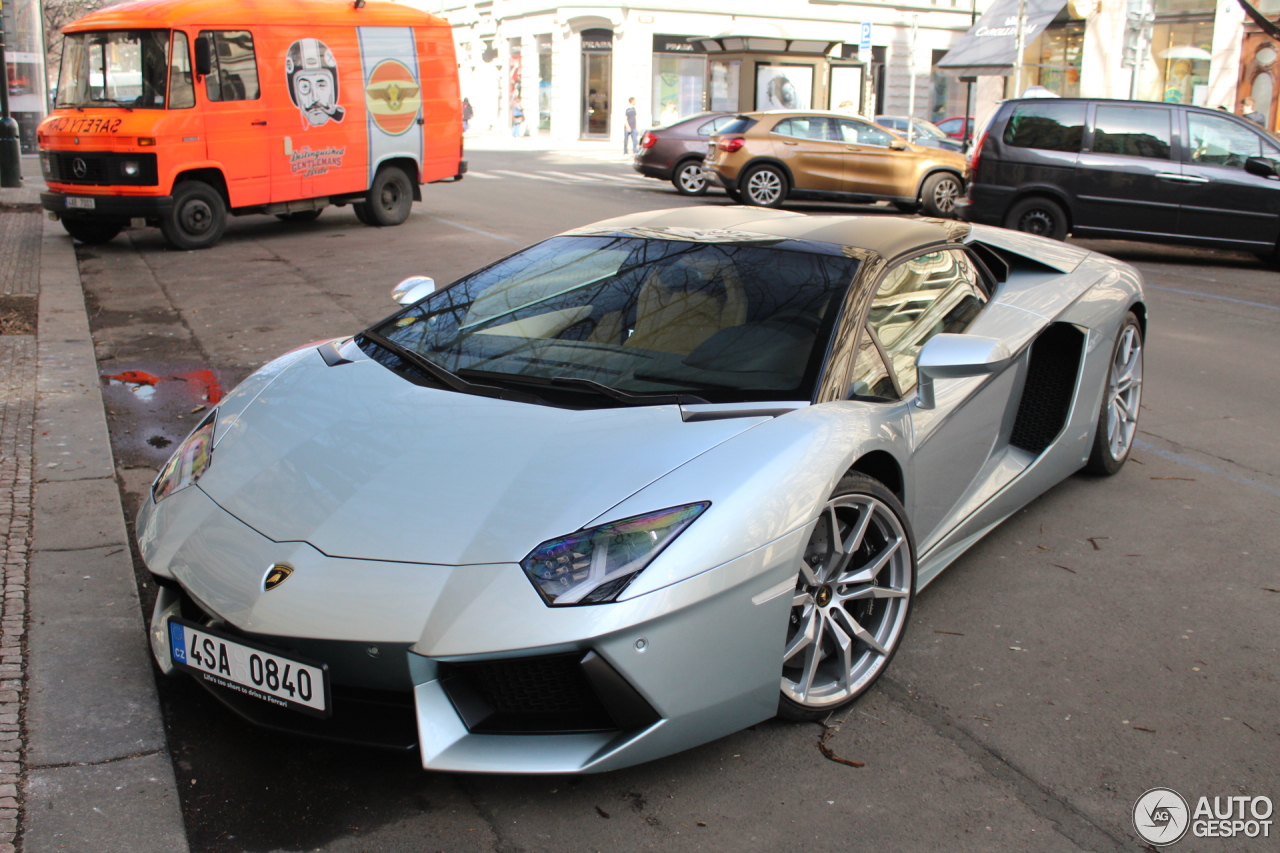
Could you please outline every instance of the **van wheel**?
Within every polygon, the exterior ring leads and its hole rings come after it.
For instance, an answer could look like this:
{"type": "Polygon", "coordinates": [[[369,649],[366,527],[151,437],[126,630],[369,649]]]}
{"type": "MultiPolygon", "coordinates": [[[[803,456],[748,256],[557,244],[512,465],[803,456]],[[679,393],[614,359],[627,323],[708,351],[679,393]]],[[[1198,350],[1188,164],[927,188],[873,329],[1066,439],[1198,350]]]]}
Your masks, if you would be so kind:
{"type": "Polygon", "coordinates": [[[943,172],[932,175],[925,181],[922,192],[923,208],[926,214],[933,217],[948,218],[953,217],[956,200],[963,194],[963,187],[960,179],[952,174],[943,172]]]}
{"type": "Polygon", "coordinates": [[[372,216],[369,209],[369,204],[364,202],[354,202],[351,206],[356,218],[363,224],[370,226],[378,226],[377,222],[373,220],[372,216]]]}
{"type": "Polygon", "coordinates": [[[1065,239],[1068,232],[1066,212],[1059,204],[1045,197],[1032,197],[1020,201],[1011,208],[1005,218],[1004,227],[1061,241],[1065,239]]]}
{"type": "Polygon", "coordinates": [[[223,236],[226,224],[226,206],[219,192],[211,186],[203,182],[194,180],[180,183],[174,189],[172,210],[160,220],[160,226],[166,241],[175,248],[183,250],[203,249],[215,245],[223,236]]]}
{"type": "MultiPolygon", "coordinates": [[[[413,193],[409,178],[400,167],[390,166],[378,171],[369,192],[369,200],[365,205],[369,219],[366,224],[381,226],[392,226],[401,224],[408,218],[413,200],[413,193]]],[[[360,216],[359,204],[356,215],[360,216]]]]}
{"type": "Polygon", "coordinates": [[[319,209],[296,211],[284,214],[277,214],[276,217],[282,221],[295,222],[311,222],[317,219],[324,208],[319,209]]]}
{"type": "Polygon", "coordinates": [[[122,231],[122,226],[116,223],[92,220],[69,218],[62,218],[62,225],[69,235],[81,243],[92,245],[107,243],[116,237],[122,231]]]}

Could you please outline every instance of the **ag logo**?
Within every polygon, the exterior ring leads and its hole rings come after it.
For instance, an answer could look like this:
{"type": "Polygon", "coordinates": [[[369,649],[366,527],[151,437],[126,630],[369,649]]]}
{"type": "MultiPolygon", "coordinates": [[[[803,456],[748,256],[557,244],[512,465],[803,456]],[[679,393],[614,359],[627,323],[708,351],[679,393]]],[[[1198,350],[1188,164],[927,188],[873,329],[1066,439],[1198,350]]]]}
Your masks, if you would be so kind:
{"type": "Polygon", "coordinates": [[[422,102],[420,86],[412,70],[399,60],[385,59],[377,64],[370,75],[365,90],[367,107],[372,119],[382,131],[390,135],[400,135],[409,130],[416,121],[422,102]]]}
{"type": "Polygon", "coordinates": [[[1133,824],[1140,837],[1154,846],[1165,846],[1178,842],[1186,833],[1191,820],[1187,804],[1181,795],[1169,788],[1157,787],[1147,791],[1136,802],[1133,813],[1133,824]]]}
{"type": "Polygon", "coordinates": [[[282,564],[275,564],[268,569],[263,581],[263,591],[270,591],[278,586],[291,576],[294,570],[290,567],[282,564]]]}

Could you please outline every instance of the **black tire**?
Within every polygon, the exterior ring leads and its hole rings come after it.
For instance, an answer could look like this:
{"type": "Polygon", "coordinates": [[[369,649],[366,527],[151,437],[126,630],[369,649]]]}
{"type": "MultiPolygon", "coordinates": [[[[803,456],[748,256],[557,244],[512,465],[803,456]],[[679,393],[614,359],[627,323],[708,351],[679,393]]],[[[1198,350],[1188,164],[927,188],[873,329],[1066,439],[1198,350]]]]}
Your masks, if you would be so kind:
{"type": "Polygon", "coordinates": [[[893,205],[896,209],[905,214],[916,214],[920,209],[919,203],[913,202],[893,202],[893,205]]]}
{"type": "Polygon", "coordinates": [[[789,189],[786,176],[779,168],[769,165],[762,165],[753,168],[744,174],[739,185],[739,191],[743,203],[752,206],[779,208],[785,200],[789,189]]]}
{"type": "Polygon", "coordinates": [[[164,237],[172,247],[182,250],[193,250],[211,247],[220,241],[225,231],[227,212],[225,203],[219,191],[204,182],[191,180],[179,183],[173,191],[173,209],[161,219],[160,226],[164,237]]]}
{"type": "Polygon", "coordinates": [[[356,202],[351,205],[356,218],[363,224],[376,227],[378,224],[372,217],[367,203],[360,202],[356,202]]]}
{"type": "Polygon", "coordinates": [[[1068,231],[1068,220],[1066,211],[1057,202],[1045,197],[1037,196],[1021,200],[1011,207],[1004,221],[1004,227],[1061,241],[1066,238],[1068,231]]]}
{"type": "Polygon", "coordinates": [[[315,221],[323,211],[323,207],[318,209],[296,211],[284,214],[277,214],[276,217],[282,221],[303,223],[315,221]]]}
{"type": "Polygon", "coordinates": [[[725,189],[725,192],[728,197],[737,204],[742,204],[742,198],[741,193],[737,190],[729,189],[725,189]]]}
{"type": "Polygon", "coordinates": [[[1141,325],[1136,315],[1131,310],[1126,315],[1117,335],[1110,360],[1091,453],[1084,469],[1086,473],[1098,476],[1108,476],[1116,474],[1128,459],[1136,432],[1141,403],[1141,391],[1143,360],[1143,338],[1141,325]],[[1126,415],[1133,415],[1130,422],[1126,415]]]}
{"type": "Polygon", "coordinates": [[[929,176],[924,182],[921,193],[923,210],[928,216],[942,218],[953,218],[956,200],[963,195],[963,181],[956,175],[946,172],[940,172],[929,176]]]}
{"type": "MultiPolygon", "coordinates": [[[[377,226],[393,226],[401,224],[409,217],[413,200],[413,192],[410,179],[401,168],[394,166],[387,166],[378,171],[370,188],[368,202],[363,204],[369,219],[361,218],[366,224],[377,226]]],[[[357,204],[357,216],[360,217],[360,204],[357,204]]]]}
{"type": "Polygon", "coordinates": [[[678,164],[673,172],[671,183],[681,195],[696,196],[704,195],[708,189],[708,183],[699,159],[688,159],[678,164]]]}
{"type": "Polygon", "coordinates": [[[808,601],[792,605],[784,654],[778,716],[795,721],[817,721],[857,700],[887,669],[905,634],[916,583],[916,551],[908,516],[897,497],[879,481],[857,472],[843,476],[827,503],[807,546],[798,571],[795,601],[808,595],[808,601]],[[851,555],[845,562],[833,545],[836,540],[842,541],[860,526],[860,511],[873,513],[863,537],[848,551],[851,555]],[[869,581],[834,582],[835,578],[853,576],[858,570],[884,557],[885,563],[869,581]],[[851,664],[846,672],[829,633],[852,640],[851,664]],[[810,672],[802,701],[795,698],[801,687],[790,675],[805,675],[810,672]],[[836,676],[835,687],[825,686],[814,691],[820,677],[836,676]],[[817,643],[807,640],[810,625],[816,625],[817,643]],[[830,536],[833,518],[839,536],[830,536]],[[858,625],[861,635],[844,625],[858,625]],[[847,685],[839,688],[841,672],[847,685]],[[812,664],[809,650],[819,657],[812,664]],[[793,665],[796,656],[803,656],[798,665],[793,665]]]}
{"type": "Polygon", "coordinates": [[[71,218],[63,218],[61,222],[66,232],[76,240],[87,245],[94,245],[106,243],[115,238],[124,228],[121,224],[106,221],[71,218]]]}

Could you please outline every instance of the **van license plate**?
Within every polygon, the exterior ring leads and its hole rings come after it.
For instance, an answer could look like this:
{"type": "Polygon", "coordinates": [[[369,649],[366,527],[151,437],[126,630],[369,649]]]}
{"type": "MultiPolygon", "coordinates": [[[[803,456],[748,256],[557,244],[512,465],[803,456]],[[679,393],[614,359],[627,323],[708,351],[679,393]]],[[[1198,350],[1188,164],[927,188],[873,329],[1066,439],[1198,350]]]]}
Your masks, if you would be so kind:
{"type": "Polygon", "coordinates": [[[66,208],[83,209],[95,209],[96,203],[94,198],[74,197],[66,197],[65,202],[66,208]]]}

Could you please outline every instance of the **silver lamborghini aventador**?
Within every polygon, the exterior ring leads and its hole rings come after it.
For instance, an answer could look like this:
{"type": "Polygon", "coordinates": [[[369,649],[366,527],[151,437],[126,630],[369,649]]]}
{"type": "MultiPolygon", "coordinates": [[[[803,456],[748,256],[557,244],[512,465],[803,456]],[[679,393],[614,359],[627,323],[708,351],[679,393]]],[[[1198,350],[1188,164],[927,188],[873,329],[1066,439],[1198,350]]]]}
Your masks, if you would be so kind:
{"type": "Polygon", "coordinates": [[[191,675],[217,699],[253,723],[322,737],[419,751],[425,769],[569,774],[613,769],[684,750],[773,716],[815,720],[863,695],[902,645],[914,596],[983,534],[1074,471],[1111,475],[1127,460],[1139,413],[1146,313],[1139,274],[1115,260],[1031,235],[962,223],[717,207],[658,211],[609,220],[547,239],[438,289],[426,278],[398,287],[401,310],[357,335],[299,348],[258,370],[207,416],[163,468],[137,521],[139,549],[161,589],[150,624],[153,655],[164,673],[191,675]]]}

